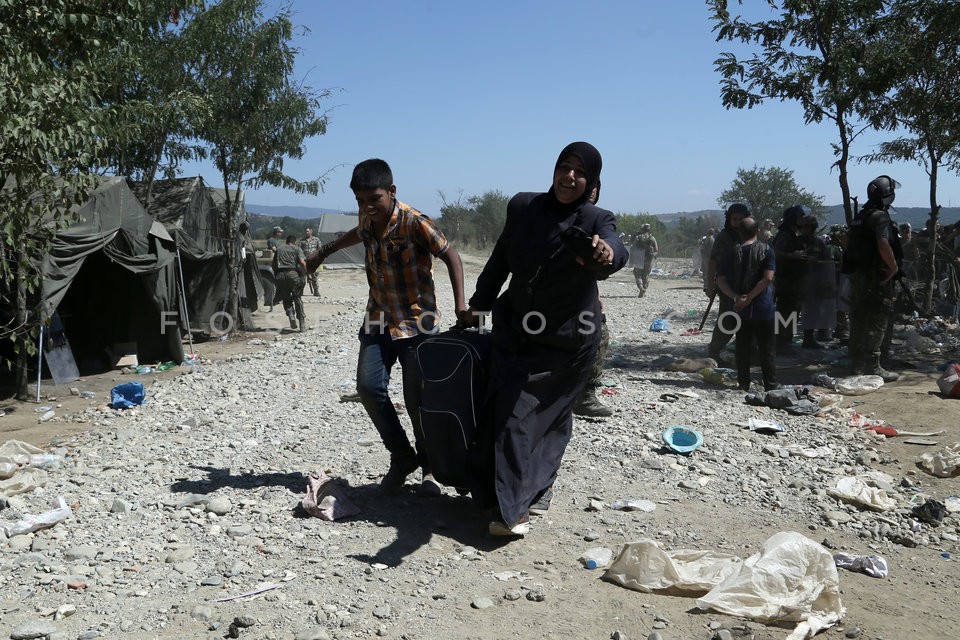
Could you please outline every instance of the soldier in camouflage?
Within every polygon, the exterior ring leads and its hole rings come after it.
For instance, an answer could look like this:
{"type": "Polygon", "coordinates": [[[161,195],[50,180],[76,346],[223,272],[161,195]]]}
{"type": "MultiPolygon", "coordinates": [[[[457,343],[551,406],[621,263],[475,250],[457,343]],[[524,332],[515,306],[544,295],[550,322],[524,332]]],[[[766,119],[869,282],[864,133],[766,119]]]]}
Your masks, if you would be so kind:
{"type": "MultiPolygon", "coordinates": [[[[308,257],[319,251],[321,244],[320,239],[314,236],[311,228],[308,227],[304,229],[305,236],[300,242],[300,248],[304,256],[308,257]]],[[[306,280],[310,287],[311,292],[313,296],[319,296],[318,278],[317,270],[312,270],[306,274],[306,280]]]]}

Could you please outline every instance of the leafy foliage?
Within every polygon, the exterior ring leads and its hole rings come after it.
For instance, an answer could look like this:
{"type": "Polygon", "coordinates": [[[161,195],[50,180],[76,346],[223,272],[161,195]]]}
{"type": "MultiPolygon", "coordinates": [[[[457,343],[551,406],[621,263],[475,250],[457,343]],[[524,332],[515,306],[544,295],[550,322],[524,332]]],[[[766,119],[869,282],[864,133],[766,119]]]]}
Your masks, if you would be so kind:
{"type": "Polygon", "coordinates": [[[95,4],[82,0],[0,0],[0,73],[5,80],[0,85],[0,174],[5,182],[0,195],[0,288],[6,306],[13,308],[13,318],[4,318],[3,334],[14,342],[18,358],[18,397],[26,396],[26,356],[33,352],[38,320],[31,304],[42,284],[36,258],[44,253],[53,235],[70,222],[70,206],[84,201],[96,181],[88,168],[107,145],[111,124],[124,120],[122,110],[103,104],[109,81],[109,61],[126,56],[131,47],[168,18],[168,10],[145,0],[104,0],[95,4]]]}
{"type": "MultiPolygon", "coordinates": [[[[271,18],[263,18],[262,0],[224,0],[197,15],[184,29],[183,42],[188,51],[189,77],[194,84],[193,92],[206,98],[205,116],[193,122],[193,130],[206,149],[222,177],[226,198],[224,217],[229,238],[237,238],[237,210],[240,200],[234,196],[241,189],[272,185],[303,193],[316,194],[324,182],[322,176],[302,182],[283,172],[286,158],[302,159],[307,139],[326,133],[328,118],[321,110],[321,101],[330,94],[299,84],[291,77],[298,49],[292,46],[293,26],[288,9],[271,18]]],[[[232,247],[227,252],[229,285],[228,314],[237,319],[239,265],[232,247]]]]}
{"type": "Polygon", "coordinates": [[[826,217],[827,209],[824,205],[824,198],[800,187],[793,177],[793,171],[777,167],[759,167],[755,166],[751,169],[738,168],[736,177],[728,188],[719,195],[718,204],[724,209],[732,203],[739,202],[746,204],[755,218],[761,220],[769,218],[778,221],[785,209],[793,205],[802,204],[809,206],[815,215],[822,219],[826,217]]]}
{"type": "Polygon", "coordinates": [[[833,147],[846,216],[849,222],[853,216],[847,170],[852,142],[868,125],[860,123],[858,107],[876,95],[879,75],[866,72],[869,34],[876,33],[887,3],[883,0],[822,0],[814,3],[804,0],[768,0],[768,5],[780,14],[775,19],[752,21],[730,12],[728,0],[707,0],[718,41],[737,41],[759,49],[744,60],[729,52],[723,53],[714,63],[721,77],[722,104],[727,108],[751,108],[769,99],[797,101],[803,109],[805,123],[832,122],[837,130],[838,141],[833,147]]]}

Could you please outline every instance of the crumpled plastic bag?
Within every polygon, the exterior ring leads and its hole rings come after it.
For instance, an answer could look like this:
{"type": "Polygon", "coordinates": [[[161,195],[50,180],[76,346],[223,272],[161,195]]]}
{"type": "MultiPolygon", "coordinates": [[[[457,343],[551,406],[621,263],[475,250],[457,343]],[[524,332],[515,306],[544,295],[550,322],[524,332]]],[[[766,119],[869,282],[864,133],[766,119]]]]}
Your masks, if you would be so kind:
{"type": "Polygon", "coordinates": [[[883,557],[875,555],[867,556],[858,556],[850,554],[838,553],[832,556],[837,567],[865,574],[875,578],[885,578],[889,576],[889,571],[887,562],[883,557]]]}
{"type": "Polygon", "coordinates": [[[796,532],[780,532],[768,539],[760,552],[745,560],[730,554],[697,550],[663,551],[653,540],[645,539],[625,545],[602,578],[631,589],[647,593],[657,590],[686,592],[690,595],[707,592],[696,601],[698,607],[762,622],[799,622],[787,640],[804,640],[837,623],[845,612],[840,599],[839,578],[833,558],[825,548],[796,532]]]}
{"type": "Polygon", "coordinates": [[[737,570],[696,601],[700,609],[711,609],[725,614],[745,617],[758,622],[799,622],[787,640],[800,640],[811,637],[837,623],[845,613],[840,597],[839,576],[832,556],[827,549],[796,532],[780,532],[765,541],[761,551],[744,561],[737,570]]]}
{"type": "Polygon", "coordinates": [[[669,332],[670,330],[669,325],[666,319],[662,318],[658,318],[653,321],[649,327],[650,331],[659,332],[669,332]]]}
{"type": "Polygon", "coordinates": [[[888,496],[885,490],[870,486],[862,478],[847,476],[839,479],[835,487],[828,490],[828,495],[838,499],[877,511],[888,511],[896,509],[897,505],[896,501],[888,496]]]}
{"type": "Polygon", "coordinates": [[[953,398],[960,398],[960,364],[954,363],[949,363],[944,372],[938,380],[938,387],[944,397],[953,398]]]}
{"type": "Polygon", "coordinates": [[[835,390],[839,393],[845,395],[862,395],[876,391],[884,384],[883,380],[880,376],[872,375],[859,375],[840,379],[836,381],[835,390]]]}
{"type": "Polygon", "coordinates": [[[323,471],[319,471],[309,476],[305,495],[301,503],[304,510],[311,515],[329,521],[333,521],[360,513],[360,509],[349,500],[334,479],[328,476],[323,471]]]}
{"type": "Polygon", "coordinates": [[[942,477],[949,477],[960,474],[960,442],[956,442],[938,451],[925,453],[920,456],[919,463],[922,469],[935,476],[942,477]]]}
{"type": "Polygon", "coordinates": [[[614,561],[604,574],[603,579],[637,591],[648,593],[653,591],[670,589],[698,593],[707,592],[736,570],[743,561],[739,556],[712,551],[692,550],[663,551],[651,538],[624,544],[614,561]]]}
{"type": "Polygon", "coordinates": [[[136,381],[119,384],[113,387],[111,391],[112,408],[117,409],[124,409],[139,405],[143,403],[146,396],[146,392],[143,383],[136,381]]]}
{"type": "Polygon", "coordinates": [[[0,527],[7,537],[13,537],[17,535],[22,535],[42,529],[51,527],[65,520],[71,515],[72,511],[61,495],[58,499],[57,507],[49,511],[37,515],[29,514],[25,514],[22,519],[17,522],[0,523],[0,527]]]}

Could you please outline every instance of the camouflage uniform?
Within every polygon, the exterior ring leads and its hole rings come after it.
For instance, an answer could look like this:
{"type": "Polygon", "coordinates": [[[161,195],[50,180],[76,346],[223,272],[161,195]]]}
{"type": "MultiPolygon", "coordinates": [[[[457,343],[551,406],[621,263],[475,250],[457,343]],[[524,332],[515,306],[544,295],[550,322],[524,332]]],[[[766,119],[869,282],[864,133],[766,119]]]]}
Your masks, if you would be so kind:
{"type": "Polygon", "coordinates": [[[609,344],[609,334],[605,318],[600,323],[601,337],[598,352],[595,359],[590,379],[574,406],[574,413],[581,416],[602,417],[612,415],[613,411],[599,400],[596,395],[596,389],[602,386],[601,378],[603,373],[603,365],[607,355],[609,344]]]}
{"type": "Polygon", "coordinates": [[[851,226],[847,257],[853,260],[851,278],[852,292],[850,324],[849,354],[854,372],[872,374],[882,371],[879,363],[885,335],[892,326],[895,298],[894,279],[881,284],[882,275],[880,269],[882,261],[876,246],[877,239],[886,239],[890,244],[898,261],[902,259],[899,236],[886,210],[871,208],[867,205],[859,213],[851,226]]]}
{"type": "MultiPolygon", "coordinates": [[[[320,239],[315,236],[311,236],[300,241],[300,248],[305,257],[310,256],[315,253],[320,249],[321,245],[320,239]]],[[[312,295],[319,296],[318,278],[317,271],[306,274],[306,282],[309,283],[312,295]]]]}
{"type": "Polygon", "coordinates": [[[300,271],[300,261],[304,261],[304,255],[298,246],[291,244],[285,244],[277,248],[273,261],[273,267],[276,279],[276,293],[275,298],[281,300],[292,329],[305,330],[305,316],[302,303],[301,295],[303,288],[303,282],[300,271]]]}
{"type": "Polygon", "coordinates": [[[649,232],[644,232],[639,235],[634,242],[631,248],[631,256],[634,260],[635,265],[633,269],[633,273],[639,292],[638,296],[643,297],[649,285],[649,275],[652,268],[653,259],[657,252],[657,243],[655,237],[649,232]],[[634,251],[640,253],[634,258],[634,251]]]}

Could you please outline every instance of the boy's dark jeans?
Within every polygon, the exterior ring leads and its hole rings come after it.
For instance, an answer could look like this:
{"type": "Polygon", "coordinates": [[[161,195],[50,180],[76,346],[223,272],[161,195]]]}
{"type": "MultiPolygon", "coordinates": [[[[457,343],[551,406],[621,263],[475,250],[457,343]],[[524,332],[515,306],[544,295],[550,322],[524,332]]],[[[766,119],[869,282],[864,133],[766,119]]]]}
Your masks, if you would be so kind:
{"type": "Polygon", "coordinates": [[[391,456],[407,456],[415,453],[405,432],[393,403],[388,394],[391,367],[399,361],[401,367],[404,403],[412,423],[415,439],[419,431],[420,382],[416,359],[416,347],[429,335],[425,334],[393,341],[388,333],[372,335],[364,333],[362,327],[359,334],[360,346],[357,373],[357,390],[363,405],[391,456]]]}

